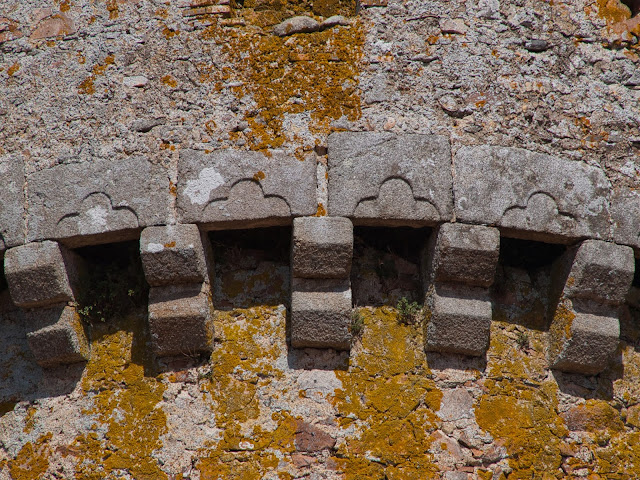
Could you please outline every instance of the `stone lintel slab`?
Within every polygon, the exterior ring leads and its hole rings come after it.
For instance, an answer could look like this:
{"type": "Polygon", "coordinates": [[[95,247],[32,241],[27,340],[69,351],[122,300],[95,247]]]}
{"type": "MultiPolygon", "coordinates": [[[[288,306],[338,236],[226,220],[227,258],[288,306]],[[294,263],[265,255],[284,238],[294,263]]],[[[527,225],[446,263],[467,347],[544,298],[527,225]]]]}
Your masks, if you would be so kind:
{"type": "Polygon", "coordinates": [[[181,150],[178,168],[178,191],[177,206],[180,223],[197,223],[208,229],[241,228],[291,224],[293,217],[314,215],[317,211],[316,190],[316,162],[309,159],[302,161],[275,151],[270,158],[258,152],[248,152],[229,149],[206,153],[194,150],[181,150]]]}
{"type": "Polygon", "coordinates": [[[335,279],[312,280],[294,278],[292,282],[291,315],[291,347],[296,348],[330,348],[338,350],[349,350],[351,342],[351,334],[350,330],[352,307],[352,298],[349,280],[335,279]]]}
{"type": "Polygon", "coordinates": [[[76,299],[77,286],[82,268],[82,260],[74,253],[58,243],[51,241],[30,243],[9,249],[5,254],[4,263],[5,275],[13,301],[18,306],[24,308],[32,308],[43,307],[62,302],[70,302],[76,299]]]}
{"type": "Polygon", "coordinates": [[[457,221],[496,226],[510,236],[532,240],[568,243],[581,238],[593,238],[606,240],[610,238],[610,196],[611,186],[602,169],[576,161],[566,160],[517,148],[490,146],[463,147],[457,150],[454,160],[455,179],[454,184],[455,210],[457,221]]]}
{"type": "Polygon", "coordinates": [[[134,239],[138,237],[141,228],[152,225],[167,224],[169,219],[169,207],[171,198],[169,177],[165,169],[139,156],[121,161],[103,160],[59,165],[29,175],[27,179],[27,191],[29,203],[28,216],[28,240],[57,239],[72,247],[134,239]]]}
{"type": "Polygon", "coordinates": [[[598,374],[607,368],[619,344],[620,326],[617,311],[611,311],[610,315],[601,315],[576,311],[569,301],[564,303],[556,312],[550,331],[550,345],[548,351],[548,357],[551,368],[570,373],[576,373],[590,375],[598,374]]]}
{"type": "Polygon", "coordinates": [[[24,164],[21,158],[16,155],[1,155],[0,161],[0,252],[8,248],[25,243],[23,227],[24,225],[24,164]]]}
{"type": "Polygon", "coordinates": [[[167,356],[188,355],[201,352],[210,352],[213,347],[214,330],[209,285],[205,284],[176,285],[157,287],[151,287],[149,295],[149,324],[152,341],[152,347],[156,356],[161,357],[167,356]]]}
{"type": "Polygon", "coordinates": [[[424,276],[428,283],[462,283],[467,285],[487,288],[493,284],[499,255],[500,241],[500,234],[497,228],[474,225],[468,225],[457,223],[444,223],[433,232],[427,247],[423,252],[423,257],[422,261],[424,276]]]}
{"type": "Polygon", "coordinates": [[[208,238],[193,224],[177,225],[147,227],[142,231],[140,239],[140,252],[146,279],[150,286],[159,286],[173,284],[189,284],[205,282],[209,282],[209,270],[212,260],[212,253],[208,238]]]}
{"type": "Polygon", "coordinates": [[[329,191],[328,211],[331,216],[349,217],[357,225],[379,225],[383,226],[404,225],[432,225],[452,219],[453,211],[450,141],[444,136],[411,134],[399,135],[390,133],[362,132],[341,132],[331,134],[328,139],[329,191]]]}
{"type": "Polygon", "coordinates": [[[56,307],[37,309],[27,312],[27,319],[32,323],[46,326],[27,333],[27,340],[30,348],[40,366],[47,368],[65,364],[69,364],[86,361],[89,357],[89,344],[81,321],[74,307],[66,305],[60,305],[56,307]]]}
{"type": "Polygon", "coordinates": [[[636,254],[640,257],[640,190],[633,190],[624,188],[614,190],[611,201],[611,213],[613,228],[613,241],[619,244],[628,245],[632,247],[636,250],[636,254]]]}
{"type": "Polygon", "coordinates": [[[293,276],[303,278],[349,278],[353,253],[353,225],[349,219],[341,217],[303,217],[294,219],[293,226],[293,233],[292,256],[291,260],[293,276]]]}
{"type": "Polygon", "coordinates": [[[480,356],[484,355],[489,345],[490,331],[492,315],[492,307],[486,289],[469,287],[465,285],[443,285],[431,289],[427,297],[426,303],[427,312],[424,325],[425,345],[425,350],[446,353],[454,353],[472,356],[480,356]]]}

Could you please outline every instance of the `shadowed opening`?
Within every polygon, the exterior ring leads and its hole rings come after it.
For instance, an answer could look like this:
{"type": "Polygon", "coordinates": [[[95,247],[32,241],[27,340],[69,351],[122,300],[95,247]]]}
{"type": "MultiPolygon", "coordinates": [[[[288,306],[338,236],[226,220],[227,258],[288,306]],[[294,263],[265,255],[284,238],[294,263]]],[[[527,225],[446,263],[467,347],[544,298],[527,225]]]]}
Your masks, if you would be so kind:
{"type": "Polygon", "coordinates": [[[511,267],[524,269],[528,270],[541,268],[550,265],[565,252],[566,248],[564,245],[508,238],[501,238],[500,255],[500,264],[511,267]]]}
{"type": "Polygon", "coordinates": [[[353,301],[355,306],[374,306],[389,305],[395,307],[403,297],[410,301],[422,302],[422,290],[420,280],[420,253],[431,233],[431,229],[427,228],[396,227],[392,228],[382,227],[354,227],[354,254],[351,275],[353,301]]]}
{"type": "MultiPolygon", "coordinates": [[[[635,268],[634,275],[632,283],[632,286],[635,287],[640,288],[640,259],[636,257],[635,262],[635,268]]],[[[1,278],[0,281],[1,283],[1,278]]]]}
{"type": "Polygon", "coordinates": [[[631,16],[633,17],[637,16],[640,11],[640,0],[620,0],[622,4],[623,4],[628,7],[631,12],[631,16]]]}
{"type": "Polygon", "coordinates": [[[209,234],[214,253],[215,275],[213,293],[213,304],[216,309],[247,308],[252,306],[288,304],[289,296],[289,262],[291,238],[291,227],[269,227],[243,230],[214,231],[209,234]]]}

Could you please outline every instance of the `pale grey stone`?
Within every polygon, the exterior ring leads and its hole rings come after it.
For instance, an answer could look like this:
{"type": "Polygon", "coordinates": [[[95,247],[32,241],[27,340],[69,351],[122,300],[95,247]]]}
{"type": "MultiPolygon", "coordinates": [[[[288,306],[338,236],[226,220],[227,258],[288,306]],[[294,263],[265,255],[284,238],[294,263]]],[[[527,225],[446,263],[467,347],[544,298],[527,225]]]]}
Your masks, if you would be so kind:
{"type": "Polygon", "coordinates": [[[308,280],[293,279],[292,286],[291,311],[291,345],[295,348],[332,348],[338,350],[349,350],[351,341],[350,327],[351,323],[352,301],[350,285],[348,280],[308,280]]]}
{"type": "Polygon", "coordinates": [[[170,199],[170,183],[165,169],[139,157],[120,161],[104,160],[60,165],[30,175],[27,180],[29,205],[28,216],[28,237],[30,241],[45,239],[63,239],[67,245],[76,246],[137,238],[139,230],[146,226],[168,223],[170,199]]]}
{"type": "Polygon", "coordinates": [[[635,266],[635,260],[633,250],[629,247],[597,240],[585,240],[577,249],[564,289],[564,296],[571,298],[581,298],[614,305],[623,304],[629,291],[634,276],[635,266]]]}
{"type": "Polygon", "coordinates": [[[570,373],[593,374],[599,373],[606,368],[617,349],[619,342],[620,327],[618,318],[613,316],[605,316],[586,313],[577,313],[570,322],[568,336],[565,332],[565,328],[551,330],[552,337],[549,352],[549,361],[551,368],[570,373]]]}
{"type": "Polygon", "coordinates": [[[24,165],[22,159],[16,155],[2,155],[0,158],[0,252],[8,248],[24,243],[24,234],[23,230],[24,220],[24,196],[23,192],[24,182],[24,165]]]}
{"type": "Polygon", "coordinates": [[[74,301],[82,262],[75,254],[56,242],[50,241],[31,243],[9,249],[5,254],[4,263],[4,271],[13,301],[18,306],[24,308],[42,307],[62,302],[74,301]]]}
{"type": "Polygon", "coordinates": [[[617,243],[631,246],[640,250],[640,192],[628,189],[619,189],[613,192],[611,203],[611,215],[613,227],[613,240],[617,243]]]}
{"type": "Polygon", "coordinates": [[[492,316],[492,307],[485,289],[478,289],[466,286],[440,286],[433,290],[427,298],[427,316],[424,329],[425,333],[425,350],[446,353],[455,353],[473,356],[480,356],[485,354],[489,344],[490,328],[492,316]]]}
{"type": "Polygon", "coordinates": [[[444,421],[456,421],[462,419],[474,419],[473,406],[474,400],[468,392],[466,388],[457,388],[453,389],[444,389],[440,409],[436,414],[444,421]]]}
{"type": "Polygon", "coordinates": [[[450,148],[448,140],[444,137],[432,135],[397,135],[390,133],[358,132],[331,133],[328,142],[329,179],[329,200],[328,211],[331,216],[342,216],[351,218],[356,225],[432,225],[452,219],[452,185],[450,148]]]}
{"type": "Polygon", "coordinates": [[[69,364],[86,361],[89,357],[89,344],[80,319],[74,307],[62,305],[58,307],[33,310],[28,313],[27,318],[42,317],[34,321],[38,323],[50,323],[50,324],[34,331],[27,333],[27,340],[30,348],[35,357],[38,364],[43,367],[51,367],[64,364],[69,364]]]}
{"type": "Polygon", "coordinates": [[[335,15],[328,18],[321,22],[320,27],[319,25],[320,30],[323,30],[337,26],[347,26],[351,24],[348,19],[341,15],[335,15]]]}
{"type": "Polygon", "coordinates": [[[188,150],[180,152],[177,207],[181,223],[196,223],[210,229],[219,229],[237,226],[264,226],[290,224],[292,217],[313,215],[317,212],[315,162],[309,159],[303,161],[276,152],[271,159],[258,152],[246,152],[229,149],[215,151],[209,154],[200,151],[188,150]]]}
{"type": "Polygon", "coordinates": [[[485,146],[472,147],[461,147],[457,152],[454,160],[455,174],[454,189],[456,218],[463,222],[493,225],[514,236],[535,240],[568,242],[577,238],[589,238],[608,239],[610,234],[609,223],[609,200],[610,184],[601,169],[575,161],[569,161],[516,148],[485,146]]]}
{"type": "Polygon", "coordinates": [[[131,88],[138,87],[138,88],[143,87],[149,82],[148,78],[144,76],[131,76],[129,77],[124,77],[123,82],[124,85],[131,88]]]}
{"type": "Polygon", "coordinates": [[[456,471],[447,471],[449,472],[444,472],[444,475],[443,479],[446,480],[468,480],[468,474],[464,472],[456,471]]]}
{"type": "Polygon", "coordinates": [[[297,16],[288,19],[275,26],[273,30],[274,34],[281,37],[298,33],[310,33],[318,31],[320,28],[320,24],[312,18],[307,16],[297,16]]]}
{"type": "Polygon", "coordinates": [[[447,223],[440,226],[432,235],[428,247],[423,254],[423,268],[428,282],[446,282],[463,283],[474,286],[488,287],[493,283],[499,256],[500,235],[498,230],[491,227],[467,225],[458,223],[447,223]]]}
{"type": "Polygon", "coordinates": [[[156,287],[150,288],[149,299],[149,325],[154,353],[157,357],[183,355],[190,355],[195,353],[211,351],[213,347],[214,327],[211,313],[212,309],[208,284],[191,284],[156,287]]]}
{"type": "Polygon", "coordinates": [[[349,219],[340,217],[304,217],[294,219],[293,225],[292,270],[294,276],[305,278],[348,278],[350,271],[353,252],[353,225],[349,219]]]}
{"type": "Polygon", "coordinates": [[[148,227],[142,231],[140,239],[140,252],[146,279],[150,286],[158,286],[172,284],[185,284],[209,281],[209,263],[212,257],[209,241],[205,234],[201,233],[196,225],[190,224],[186,225],[179,225],[148,227]]]}

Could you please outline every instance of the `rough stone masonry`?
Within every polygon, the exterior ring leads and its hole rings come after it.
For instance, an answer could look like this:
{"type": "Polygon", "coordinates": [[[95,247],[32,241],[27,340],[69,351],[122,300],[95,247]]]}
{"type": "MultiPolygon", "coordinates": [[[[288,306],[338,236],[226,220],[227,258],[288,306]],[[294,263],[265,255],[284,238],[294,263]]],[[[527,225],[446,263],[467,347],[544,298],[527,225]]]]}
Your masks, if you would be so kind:
{"type": "Polygon", "coordinates": [[[628,479],[640,477],[640,273],[639,51],[640,19],[636,3],[625,0],[587,2],[338,0],[197,0],[159,1],[10,0],[0,5],[0,404],[0,479],[75,478],[176,479],[549,479],[553,478],[628,479]]]}

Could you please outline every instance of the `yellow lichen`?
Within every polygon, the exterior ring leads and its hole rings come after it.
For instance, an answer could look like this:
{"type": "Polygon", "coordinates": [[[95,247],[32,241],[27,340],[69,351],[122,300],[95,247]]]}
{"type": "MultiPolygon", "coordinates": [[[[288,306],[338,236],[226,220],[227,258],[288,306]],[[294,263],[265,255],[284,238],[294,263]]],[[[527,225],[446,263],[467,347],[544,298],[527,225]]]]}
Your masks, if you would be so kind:
{"type": "Polygon", "coordinates": [[[344,388],[337,390],[334,401],[342,426],[355,425],[358,435],[354,438],[349,438],[339,447],[335,461],[347,480],[371,480],[375,479],[404,480],[433,478],[438,469],[428,451],[432,441],[431,434],[437,427],[436,411],[440,409],[441,393],[430,378],[422,342],[422,332],[420,326],[400,324],[397,311],[388,307],[372,309],[359,309],[365,324],[359,345],[353,347],[348,371],[335,371],[344,388]]]}
{"type": "Polygon", "coordinates": [[[176,88],[177,86],[177,80],[173,77],[170,75],[166,75],[161,78],[162,83],[172,88],[176,88]]]}
{"type": "Polygon", "coordinates": [[[9,470],[12,480],[35,480],[43,478],[49,466],[49,458],[51,451],[49,444],[52,437],[52,433],[48,433],[39,437],[34,443],[28,442],[21,448],[16,458],[8,462],[9,470]]]}
{"type": "Polygon", "coordinates": [[[114,326],[119,329],[114,331],[113,326],[106,324],[94,324],[91,358],[87,364],[82,384],[85,394],[92,396],[94,407],[84,413],[94,417],[94,431],[77,437],[72,449],[77,455],[76,479],[96,479],[111,478],[118,471],[125,471],[138,480],[158,480],[167,478],[152,454],[162,446],[160,436],[166,432],[166,415],[156,405],[161,401],[165,387],[158,379],[145,376],[145,361],[143,354],[146,347],[143,334],[144,316],[131,316],[125,319],[113,319],[114,326]]]}
{"type": "Polygon", "coordinates": [[[15,62],[12,66],[8,68],[7,72],[9,76],[12,76],[19,71],[20,67],[20,64],[17,62],[15,62]]]}
{"type": "Polygon", "coordinates": [[[93,76],[89,76],[78,86],[78,90],[79,94],[88,94],[90,95],[95,93],[95,88],[94,83],[95,77],[93,76]]]}

